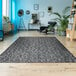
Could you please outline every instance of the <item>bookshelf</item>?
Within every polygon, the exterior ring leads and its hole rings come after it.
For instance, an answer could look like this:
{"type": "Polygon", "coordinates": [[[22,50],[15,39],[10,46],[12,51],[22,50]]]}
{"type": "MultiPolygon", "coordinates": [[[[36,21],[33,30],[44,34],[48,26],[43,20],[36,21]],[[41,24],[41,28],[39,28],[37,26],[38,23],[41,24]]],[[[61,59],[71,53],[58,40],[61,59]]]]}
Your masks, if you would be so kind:
{"type": "Polygon", "coordinates": [[[76,9],[76,0],[73,0],[72,6],[71,15],[73,15],[74,18],[74,22],[72,26],[73,26],[72,30],[66,29],[66,38],[68,38],[72,41],[74,39],[76,39],[76,29],[75,31],[76,23],[76,13],[75,15],[76,9]]]}

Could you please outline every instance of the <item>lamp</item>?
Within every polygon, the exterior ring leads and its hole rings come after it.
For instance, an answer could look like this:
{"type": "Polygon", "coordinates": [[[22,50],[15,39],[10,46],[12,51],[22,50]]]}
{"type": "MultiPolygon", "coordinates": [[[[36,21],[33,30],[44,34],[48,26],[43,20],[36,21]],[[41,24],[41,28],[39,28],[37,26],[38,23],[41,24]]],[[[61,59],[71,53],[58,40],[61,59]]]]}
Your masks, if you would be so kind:
{"type": "Polygon", "coordinates": [[[18,12],[18,16],[20,17],[20,21],[18,30],[21,28],[19,27],[24,27],[25,29],[24,19],[23,21],[24,10],[22,9],[21,8],[18,12]]]}

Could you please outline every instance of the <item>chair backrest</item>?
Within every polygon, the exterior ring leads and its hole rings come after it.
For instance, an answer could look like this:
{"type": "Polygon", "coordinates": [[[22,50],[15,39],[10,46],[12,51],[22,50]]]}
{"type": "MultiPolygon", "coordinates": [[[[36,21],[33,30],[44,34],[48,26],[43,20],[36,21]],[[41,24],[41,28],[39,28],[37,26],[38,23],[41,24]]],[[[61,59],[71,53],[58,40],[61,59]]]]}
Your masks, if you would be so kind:
{"type": "Polygon", "coordinates": [[[49,26],[55,27],[54,26],[58,23],[54,22],[48,22],[49,26]]]}
{"type": "Polygon", "coordinates": [[[39,22],[38,15],[39,14],[32,14],[33,24],[37,24],[39,22]]]}

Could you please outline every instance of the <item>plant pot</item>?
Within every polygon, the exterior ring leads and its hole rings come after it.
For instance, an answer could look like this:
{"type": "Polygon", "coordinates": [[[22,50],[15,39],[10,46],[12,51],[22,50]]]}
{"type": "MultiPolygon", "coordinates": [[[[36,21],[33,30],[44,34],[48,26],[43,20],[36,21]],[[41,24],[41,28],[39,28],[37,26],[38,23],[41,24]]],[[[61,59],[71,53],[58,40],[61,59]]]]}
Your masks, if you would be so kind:
{"type": "Polygon", "coordinates": [[[66,36],[66,32],[65,31],[61,31],[61,34],[62,36],[66,36]]]}
{"type": "Polygon", "coordinates": [[[61,36],[66,36],[66,32],[64,31],[58,31],[58,35],[61,36]]]}

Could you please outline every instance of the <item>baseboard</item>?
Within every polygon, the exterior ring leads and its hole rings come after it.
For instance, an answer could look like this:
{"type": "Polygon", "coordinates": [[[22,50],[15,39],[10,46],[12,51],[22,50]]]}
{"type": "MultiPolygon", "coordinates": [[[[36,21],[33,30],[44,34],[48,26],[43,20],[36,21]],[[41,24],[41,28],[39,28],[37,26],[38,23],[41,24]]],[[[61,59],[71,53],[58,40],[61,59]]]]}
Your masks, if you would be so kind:
{"type": "Polygon", "coordinates": [[[28,31],[41,31],[38,29],[28,29],[28,31]]]}
{"type": "Polygon", "coordinates": [[[27,29],[16,29],[19,31],[27,31],[27,29]]]}

